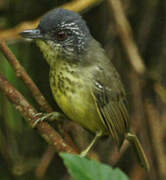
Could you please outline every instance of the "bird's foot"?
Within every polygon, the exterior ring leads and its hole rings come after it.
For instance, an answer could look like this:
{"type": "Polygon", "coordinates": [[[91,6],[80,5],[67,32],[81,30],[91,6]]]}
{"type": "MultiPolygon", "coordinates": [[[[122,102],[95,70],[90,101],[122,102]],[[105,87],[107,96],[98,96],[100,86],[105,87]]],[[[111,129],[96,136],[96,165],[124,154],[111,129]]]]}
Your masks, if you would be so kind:
{"type": "Polygon", "coordinates": [[[64,115],[62,113],[56,112],[52,112],[50,113],[38,113],[34,115],[34,118],[37,118],[33,124],[33,128],[34,127],[40,122],[47,120],[52,121],[57,120],[55,121],[59,121],[63,119],[64,119],[64,115]]]}
{"type": "Polygon", "coordinates": [[[79,156],[82,157],[86,157],[89,151],[89,149],[85,149],[85,150],[81,152],[79,156]]]}

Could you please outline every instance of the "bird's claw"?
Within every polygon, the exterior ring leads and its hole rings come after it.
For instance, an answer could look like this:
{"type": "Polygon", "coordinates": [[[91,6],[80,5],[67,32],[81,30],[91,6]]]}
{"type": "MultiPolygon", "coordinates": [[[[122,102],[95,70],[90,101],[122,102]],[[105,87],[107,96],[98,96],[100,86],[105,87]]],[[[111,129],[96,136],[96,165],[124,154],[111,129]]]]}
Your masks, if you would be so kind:
{"type": "Polygon", "coordinates": [[[35,117],[36,119],[33,124],[32,126],[33,128],[37,126],[36,125],[40,122],[41,122],[46,119],[45,117],[45,113],[43,113],[39,112],[41,113],[37,113],[34,115],[34,119],[35,117]]]}
{"type": "Polygon", "coordinates": [[[47,119],[53,121],[54,120],[58,120],[62,119],[63,115],[60,113],[58,112],[44,113],[39,112],[41,113],[36,113],[34,116],[34,118],[37,118],[34,123],[33,124],[32,126],[35,127],[38,123],[43,121],[47,119]],[[40,117],[38,118],[36,117],[40,117]]]}

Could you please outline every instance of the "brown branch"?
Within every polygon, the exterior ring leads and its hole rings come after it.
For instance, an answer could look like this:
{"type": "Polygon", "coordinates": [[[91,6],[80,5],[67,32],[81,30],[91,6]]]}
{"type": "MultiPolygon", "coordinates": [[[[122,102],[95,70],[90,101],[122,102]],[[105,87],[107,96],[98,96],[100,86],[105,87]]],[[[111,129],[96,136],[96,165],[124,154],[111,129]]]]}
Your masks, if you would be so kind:
{"type": "Polygon", "coordinates": [[[6,41],[12,41],[21,39],[21,37],[19,35],[20,32],[26,29],[32,29],[36,28],[39,22],[39,18],[33,21],[29,21],[23,22],[10,29],[2,30],[0,30],[0,38],[6,41]]]}
{"type": "MultiPolygon", "coordinates": [[[[52,108],[46,100],[36,85],[26,72],[24,68],[19,62],[11,50],[9,49],[4,41],[0,41],[0,47],[2,51],[2,52],[5,56],[9,62],[12,66],[16,73],[16,76],[22,79],[23,81],[27,86],[31,92],[38,104],[40,105],[41,109],[48,113],[52,112],[53,110],[52,108]]],[[[71,142],[72,141],[68,134],[64,132],[64,130],[62,131],[62,128],[59,128],[63,133],[61,134],[65,134],[66,138],[67,139],[71,142]]]]}
{"type": "Polygon", "coordinates": [[[5,160],[9,167],[10,165],[9,161],[10,163],[11,161],[11,157],[9,151],[10,151],[8,147],[8,145],[6,141],[5,135],[3,133],[1,129],[0,132],[0,151],[1,155],[5,160]]]}
{"type": "Polygon", "coordinates": [[[154,106],[154,105],[147,102],[145,104],[147,113],[148,115],[149,125],[151,132],[153,146],[156,154],[156,158],[158,163],[157,164],[159,168],[158,169],[160,173],[161,177],[159,178],[163,179],[166,179],[166,161],[165,148],[165,144],[163,142],[163,133],[165,132],[162,126],[161,127],[160,117],[159,113],[154,106]]]}
{"type": "MultiPolygon", "coordinates": [[[[143,9],[140,14],[142,18],[141,19],[139,23],[138,33],[137,37],[137,41],[139,48],[140,52],[145,52],[147,47],[148,47],[148,44],[152,29],[153,29],[153,26],[155,22],[157,14],[158,11],[160,6],[158,5],[160,2],[161,1],[156,1],[156,5],[154,6],[150,1],[146,1],[143,9]]],[[[165,37],[165,34],[164,35],[165,37]]]]}
{"type": "Polygon", "coordinates": [[[112,164],[115,165],[117,164],[123,155],[126,151],[130,145],[130,144],[126,139],[123,143],[122,148],[121,146],[120,152],[117,148],[112,154],[111,152],[110,159],[112,164]]]}
{"type": "Polygon", "coordinates": [[[74,11],[78,13],[78,12],[82,12],[83,11],[91,8],[97,5],[102,1],[104,0],[78,0],[76,1],[70,2],[63,5],[60,7],[74,11]]]}
{"type": "Polygon", "coordinates": [[[40,179],[43,177],[46,172],[47,169],[51,161],[55,154],[55,148],[51,146],[49,146],[44,154],[41,159],[39,163],[37,168],[36,169],[35,173],[37,178],[40,179]]]}
{"type": "MultiPolygon", "coordinates": [[[[123,9],[123,6],[120,0],[108,0],[109,3],[111,8],[113,11],[113,13],[117,27],[118,33],[119,31],[119,36],[124,47],[129,58],[129,60],[134,69],[138,74],[143,75],[145,72],[148,77],[149,78],[155,81],[156,81],[156,78],[151,75],[153,74],[148,73],[145,64],[144,66],[144,62],[139,52],[133,37],[133,34],[132,29],[123,9]]],[[[160,85],[160,90],[162,87],[162,92],[166,92],[165,88],[160,84],[158,83],[157,82],[154,89],[159,96],[160,96],[162,101],[165,102],[165,99],[166,93],[162,94],[160,93],[156,87],[159,87],[160,85]]]]}
{"type": "Polygon", "coordinates": [[[109,0],[109,2],[111,9],[112,9],[115,20],[117,27],[118,33],[119,31],[119,36],[125,49],[128,56],[131,64],[136,71],[136,72],[140,74],[144,74],[144,73],[146,69],[144,62],[141,57],[138,51],[138,49],[134,41],[133,36],[132,30],[130,25],[125,15],[125,13],[123,9],[122,4],[120,0],[109,0]]]}
{"type": "Polygon", "coordinates": [[[146,175],[145,171],[143,171],[141,167],[137,164],[136,163],[134,167],[132,167],[132,171],[131,169],[129,177],[131,177],[131,180],[141,180],[145,179],[146,175]]]}
{"type": "MultiPolygon", "coordinates": [[[[52,107],[51,107],[42,94],[36,85],[26,72],[22,65],[19,62],[15,56],[10,49],[9,49],[4,41],[0,41],[0,47],[3,53],[7,59],[14,69],[16,73],[16,76],[22,79],[23,81],[27,86],[30,90],[35,99],[40,106],[40,108],[44,111],[48,113],[53,111],[52,107]]],[[[64,131],[62,127],[58,126],[59,130],[60,128],[61,135],[62,133],[65,138],[65,141],[73,147],[78,153],[78,150],[74,144],[70,136],[64,131]]],[[[47,167],[45,163],[45,171],[51,161],[51,159],[50,157],[48,162],[47,163],[47,167]]],[[[47,149],[46,151],[43,156],[45,157],[45,153],[47,154],[47,149]]],[[[50,148],[51,147],[48,147],[48,151],[50,148]]],[[[42,157],[41,160],[43,159],[42,157]]],[[[51,154],[53,155],[53,153],[51,154]]],[[[51,157],[53,158],[53,156],[51,157]]],[[[55,152],[55,149],[54,150],[55,152]]],[[[39,165],[40,167],[40,164],[39,165]]]]}
{"type": "MultiPolygon", "coordinates": [[[[21,93],[16,90],[1,73],[0,75],[0,88],[5,94],[14,105],[15,103],[16,108],[28,121],[31,126],[33,125],[37,118],[37,117],[34,116],[37,112],[35,108],[30,104],[28,102],[21,93]]],[[[65,152],[74,153],[78,153],[68,145],[62,138],[48,123],[44,122],[39,122],[36,126],[36,127],[38,131],[41,135],[47,142],[55,147],[58,152],[62,151],[65,152]]]]}
{"type": "Polygon", "coordinates": [[[16,58],[15,56],[10,49],[9,49],[4,41],[0,41],[0,47],[2,51],[6,58],[12,66],[14,69],[16,73],[16,76],[22,79],[27,86],[30,90],[35,99],[38,103],[40,105],[41,109],[49,113],[53,111],[51,107],[46,100],[38,88],[33,81],[29,76],[16,58]]]}
{"type": "Polygon", "coordinates": [[[154,85],[154,89],[164,103],[166,104],[166,89],[159,83],[155,83],[154,85]]]}
{"type": "MultiPolygon", "coordinates": [[[[22,31],[26,29],[32,29],[36,28],[40,20],[40,18],[35,19],[37,20],[23,22],[19,24],[15,27],[11,29],[7,30],[1,30],[0,33],[0,38],[6,41],[10,41],[18,39],[21,39],[19,35],[18,34],[22,31]]],[[[59,7],[62,7],[66,9],[72,10],[76,12],[80,12],[88,9],[91,8],[96,5],[100,3],[103,0],[77,0],[79,1],[75,1],[67,3],[59,7]]]]}

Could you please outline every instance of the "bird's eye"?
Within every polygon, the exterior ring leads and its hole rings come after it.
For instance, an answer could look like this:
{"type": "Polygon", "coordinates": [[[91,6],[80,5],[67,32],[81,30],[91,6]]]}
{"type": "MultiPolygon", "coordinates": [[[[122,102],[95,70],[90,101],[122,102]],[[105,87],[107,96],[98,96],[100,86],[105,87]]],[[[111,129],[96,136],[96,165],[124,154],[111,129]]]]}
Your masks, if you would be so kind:
{"type": "Polygon", "coordinates": [[[64,31],[60,31],[56,33],[56,38],[58,41],[62,41],[66,39],[67,37],[67,33],[64,32],[64,31]]]}

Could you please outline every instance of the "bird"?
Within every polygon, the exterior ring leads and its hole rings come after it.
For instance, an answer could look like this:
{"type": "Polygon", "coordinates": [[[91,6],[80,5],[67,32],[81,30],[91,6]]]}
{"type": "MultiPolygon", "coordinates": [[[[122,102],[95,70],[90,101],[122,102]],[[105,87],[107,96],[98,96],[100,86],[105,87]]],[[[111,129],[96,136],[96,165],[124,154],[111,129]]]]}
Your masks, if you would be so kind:
{"type": "Polygon", "coordinates": [[[34,29],[28,29],[19,33],[22,37],[34,40],[44,56],[50,67],[49,78],[50,87],[54,98],[56,102],[65,115],[71,120],[79,124],[86,129],[87,129],[95,134],[94,138],[87,148],[81,153],[81,156],[86,156],[89,151],[97,140],[102,136],[111,136],[114,141],[120,149],[125,139],[128,140],[131,144],[141,165],[147,170],[149,169],[149,163],[142,146],[138,138],[132,131],[129,124],[129,115],[127,105],[127,96],[120,78],[120,76],[109,58],[99,42],[92,36],[86,23],[80,15],[70,10],[60,8],[56,8],[46,13],[43,17],[42,17],[38,26],[34,29]]]}

